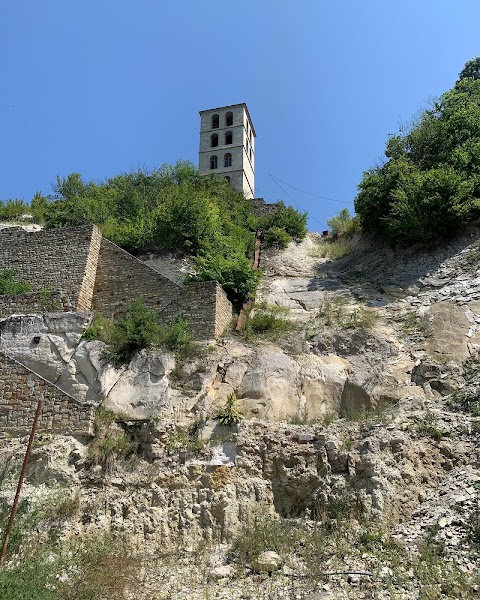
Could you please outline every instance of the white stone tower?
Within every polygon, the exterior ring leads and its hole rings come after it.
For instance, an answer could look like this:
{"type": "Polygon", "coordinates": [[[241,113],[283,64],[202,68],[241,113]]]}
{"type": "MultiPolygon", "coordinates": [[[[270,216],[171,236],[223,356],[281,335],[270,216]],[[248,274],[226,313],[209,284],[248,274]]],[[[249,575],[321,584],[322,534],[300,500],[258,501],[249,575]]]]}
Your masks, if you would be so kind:
{"type": "Polygon", "coordinates": [[[243,191],[247,198],[254,198],[254,142],[256,134],[246,104],[242,103],[208,110],[200,111],[201,123],[200,131],[199,170],[200,175],[215,174],[228,180],[231,186],[238,190],[243,191]]]}

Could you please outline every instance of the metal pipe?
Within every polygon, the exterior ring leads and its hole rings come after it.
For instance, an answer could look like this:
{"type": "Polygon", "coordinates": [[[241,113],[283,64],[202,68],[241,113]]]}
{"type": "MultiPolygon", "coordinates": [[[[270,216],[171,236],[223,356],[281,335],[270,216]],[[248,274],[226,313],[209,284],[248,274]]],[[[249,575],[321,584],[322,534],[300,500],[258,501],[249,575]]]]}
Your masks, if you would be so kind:
{"type": "Polygon", "coordinates": [[[14,520],[17,510],[21,491],[25,477],[27,467],[30,456],[34,438],[43,403],[42,400],[38,400],[36,409],[25,454],[23,463],[18,482],[15,498],[11,510],[7,527],[5,533],[0,556],[0,568],[2,567],[5,560],[8,544],[12,529],[14,520]]]}

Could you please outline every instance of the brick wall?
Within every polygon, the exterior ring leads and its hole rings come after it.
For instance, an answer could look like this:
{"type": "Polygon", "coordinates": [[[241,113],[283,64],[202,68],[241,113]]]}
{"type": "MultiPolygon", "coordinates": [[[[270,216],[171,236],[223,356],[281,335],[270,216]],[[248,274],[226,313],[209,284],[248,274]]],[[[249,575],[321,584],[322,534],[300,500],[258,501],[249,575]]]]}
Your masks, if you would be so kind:
{"type": "Polygon", "coordinates": [[[18,228],[8,228],[0,231],[0,269],[18,269],[19,277],[30,283],[33,292],[38,292],[46,288],[60,295],[65,308],[86,310],[90,308],[93,291],[92,282],[95,278],[96,262],[95,252],[100,240],[100,234],[95,226],[46,230],[35,232],[28,232],[18,228]]]}
{"type": "Polygon", "coordinates": [[[18,433],[26,432],[30,429],[38,400],[42,398],[43,404],[39,425],[39,430],[46,430],[59,433],[86,436],[93,435],[93,429],[95,409],[94,405],[81,403],[62,391],[56,386],[0,351],[0,430],[5,432],[18,433]]]}

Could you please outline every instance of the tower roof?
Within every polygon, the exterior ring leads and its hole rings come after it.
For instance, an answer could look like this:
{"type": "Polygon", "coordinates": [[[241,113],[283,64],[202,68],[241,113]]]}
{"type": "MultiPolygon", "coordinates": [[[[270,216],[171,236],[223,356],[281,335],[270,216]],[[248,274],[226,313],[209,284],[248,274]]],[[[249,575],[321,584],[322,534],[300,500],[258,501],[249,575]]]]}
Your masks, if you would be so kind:
{"type": "Polygon", "coordinates": [[[205,113],[215,112],[219,110],[222,110],[230,108],[243,107],[245,110],[249,119],[252,129],[254,137],[256,137],[256,134],[254,126],[247,106],[246,103],[240,103],[236,104],[228,105],[225,106],[214,108],[199,111],[200,116],[201,115],[205,113]]]}

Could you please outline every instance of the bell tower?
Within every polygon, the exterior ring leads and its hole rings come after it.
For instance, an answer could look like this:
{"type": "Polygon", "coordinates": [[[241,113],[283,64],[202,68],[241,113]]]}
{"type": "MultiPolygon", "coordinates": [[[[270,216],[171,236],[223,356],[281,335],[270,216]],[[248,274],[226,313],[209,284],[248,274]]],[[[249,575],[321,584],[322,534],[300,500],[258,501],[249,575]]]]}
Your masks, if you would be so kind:
{"type": "Polygon", "coordinates": [[[231,186],[236,189],[244,192],[246,198],[254,198],[254,172],[255,132],[246,103],[227,106],[200,111],[201,122],[200,131],[199,164],[199,174],[204,175],[215,174],[228,180],[231,186]]]}

